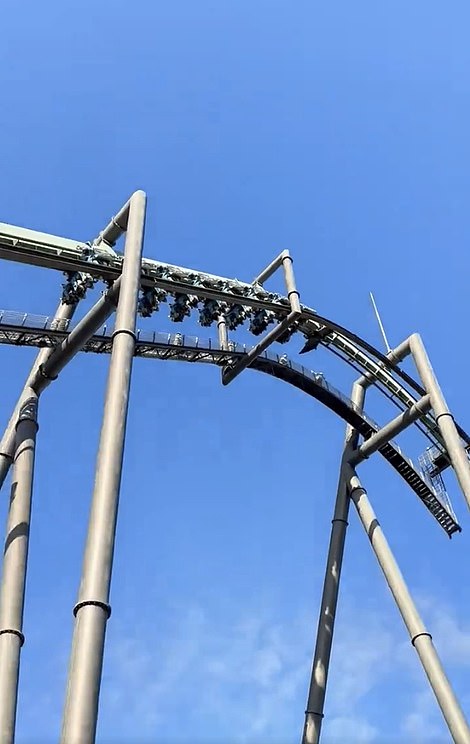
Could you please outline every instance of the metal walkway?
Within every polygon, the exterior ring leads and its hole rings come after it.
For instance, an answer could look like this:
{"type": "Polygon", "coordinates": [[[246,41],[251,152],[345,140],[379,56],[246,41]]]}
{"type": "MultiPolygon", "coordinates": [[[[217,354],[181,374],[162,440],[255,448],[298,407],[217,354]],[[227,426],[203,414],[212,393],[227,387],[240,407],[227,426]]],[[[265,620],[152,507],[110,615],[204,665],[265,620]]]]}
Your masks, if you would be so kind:
{"type": "MultiPolygon", "coordinates": [[[[255,370],[268,374],[291,384],[322,403],[359,431],[366,440],[381,427],[354,405],[351,400],[328,382],[323,376],[291,360],[287,356],[265,351],[250,367],[255,370]]],[[[246,354],[252,347],[229,342],[229,350],[222,349],[217,341],[188,335],[138,331],[135,356],[154,359],[207,363],[221,366],[246,354]]],[[[412,461],[406,457],[396,442],[390,441],[380,447],[379,451],[418,496],[427,509],[449,536],[461,530],[446,494],[436,491],[428,474],[415,467],[412,461]]],[[[66,337],[71,329],[67,321],[56,322],[51,317],[5,311],[0,311],[0,344],[36,347],[53,347],[66,337]]],[[[92,337],[83,348],[84,353],[110,354],[112,346],[111,329],[104,327],[100,333],[92,337]]]]}

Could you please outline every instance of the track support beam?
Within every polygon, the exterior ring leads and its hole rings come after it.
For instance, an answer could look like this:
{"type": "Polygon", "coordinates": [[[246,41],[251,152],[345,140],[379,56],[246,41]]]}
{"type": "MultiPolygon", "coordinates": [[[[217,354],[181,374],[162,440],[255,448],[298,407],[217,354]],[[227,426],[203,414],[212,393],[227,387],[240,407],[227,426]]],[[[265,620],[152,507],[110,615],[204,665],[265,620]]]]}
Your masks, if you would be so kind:
{"type": "MultiPolygon", "coordinates": [[[[348,425],[346,429],[346,433],[331,531],[316,640],[302,740],[302,744],[318,744],[321,730],[333,637],[347,527],[350,501],[345,475],[345,466],[357,446],[358,432],[348,425]]],[[[365,388],[356,381],[353,386],[351,397],[353,403],[361,411],[364,405],[365,388]]]]}
{"type": "Polygon", "coordinates": [[[409,347],[419,374],[426,390],[430,396],[433,411],[450,459],[462,491],[468,506],[470,509],[470,466],[467,453],[458,433],[454,420],[438,383],[420,335],[416,333],[409,337],[409,347]]]}
{"type": "Polygon", "coordinates": [[[346,465],[345,474],[350,495],[386,580],[409,633],[412,644],[416,650],[455,744],[470,744],[470,729],[461,708],[449,682],[433,644],[432,639],[421,618],[371,505],[366,492],[352,467],[346,465]]]}
{"type": "Polygon", "coordinates": [[[391,439],[403,431],[429,411],[431,406],[431,399],[429,394],[424,396],[412,406],[400,414],[365,441],[350,457],[350,463],[355,466],[372,455],[391,439]]]}
{"type": "Polygon", "coordinates": [[[288,250],[284,250],[254,281],[253,284],[261,284],[269,278],[276,270],[282,266],[283,270],[287,293],[291,309],[289,315],[274,328],[257,344],[243,357],[238,360],[235,364],[228,365],[222,369],[222,384],[227,385],[231,382],[273,343],[278,338],[291,327],[294,322],[301,316],[301,309],[299,295],[296,286],[293,268],[293,261],[288,250]]]}
{"type": "MultiPolygon", "coordinates": [[[[54,348],[41,349],[28,376],[24,389],[20,396],[0,443],[0,488],[2,487],[13,458],[15,435],[15,429],[19,411],[23,402],[28,396],[31,389],[39,396],[103,324],[115,310],[118,299],[121,280],[119,276],[112,286],[79,322],[66,338],[54,348]]],[[[61,303],[54,319],[59,323],[70,320],[75,309],[76,305],[66,305],[61,303]]]]}
{"type": "MultiPolygon", "coordinates": [[[[39,351],[26,380],[23,390],[20,395],[0,442],[0,489],[1,489],[13,461],[15,446],[16,426],[21,408],[30,395],[31,386],[36,377],[39,368],[46,363],[54,351],[52,348],[46,348],[39,351]]],[[[76,309],[76,305],[67,305],[61,302],[58,307],[55,315],[54,320],[58,325],[65,322],[69,322],[72,318],[76,309]]]]}
{"type": "Polygon", "coordinates": [[[4,744],[14,744],[15,730],[21,648],[24,642],[23,629],[23,618],[30,526],[37,425],[37,410],[38,400],[34,390],[29,390],[20,409],[16,427],[16,432],[13,477],[4,551],[2,582],[0,592],[0,741],[4,744]]]}
{"type": "Polygon", "coordinates": [[[228,350],[228,337],[227,324],[224,316],[220,315],[217,322],[218,335],[219,345],[221,350],[228,350]]]}
{"type": "Polygon", "coordinates": [[[131,199],[127,229],[121,287],[117,311],[96,469],[95,482],[78,601],[74,609],[75,624],[61,739],[62,744],[93,744],[95,740],[104,648],[106,624],[111,612],[109,598],[120,486],[132,366],[136,337],[135,333],[138,297],[140,286],[141,262],[144,232],[146,198],[144,192],[136,192],[131,199]]]}
{"type": "Polygon", "coordinates": [[[53,381],[71,360],[82,348],[92,336],[96,333],[115,310],[118,302],[121,283],[121,277],[118,277],[110,289],[108,289],[89,311],[77,324],[70,333],[52,352],[44,363],[39,366],[32,381],[31,385],[38,395],[53,381]]]}
{"type": "MultiPolygon", "coordinates": [[[[2,487],[12,462],[15,444],[15,429],[20,409],[27,397],[29,389],[38,385],[38,370],[43,369],[50,358],[54,353],[54,358],[58,363],[60,358],[57,349],[46,348],[40,350],[27,378],[25,384],[0,442],[0,490],[2,487]]],[[[129,216],[130,199],[128,200],[100,234],[96,242],[103,241],[112,247],[127,228],[129,216]]],[[[76,309],[76,304],[67,304],[60,302],[53,320],[59,324],[72,319],[76,309]]],[[[120,277],[114,283],[112,287],[97,304],[106,306],[108,301],[115,305],[118,297],[120,277]]],[[[64,355],[63,361],[60,365],[62,369],[81,347],[77,342],[77,347],[74,351],[75,342],[66,339],[62,345],[62,352],[65,353],[65,345],[68,345],[68,354],[64,355]]],[[[88,340],[112,312],[115,307],[109,307],[109,312],[103,315],[102,319],[85,340],[88,340]]],[[[80,338],[78,326],[73,333],[80,338]]],[[[95,305],[96,320],[99,316],[99,311],[95,305]]],[[[82,323],[85,319],[78,324],[83,329],[82,323]]],[[[47,379],[43,375],[43,380],[47,379]]]]}

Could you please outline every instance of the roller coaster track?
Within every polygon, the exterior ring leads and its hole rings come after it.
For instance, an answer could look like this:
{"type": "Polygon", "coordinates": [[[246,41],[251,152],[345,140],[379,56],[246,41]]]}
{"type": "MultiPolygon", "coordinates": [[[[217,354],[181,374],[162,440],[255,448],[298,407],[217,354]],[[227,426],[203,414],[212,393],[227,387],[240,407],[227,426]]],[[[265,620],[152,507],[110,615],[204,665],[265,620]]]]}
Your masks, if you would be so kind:
{"type": "MultiPolygon", "coordinates": [[[[354,468],[377,450],[404,480],[449,537],[460,530],[440,472],[450,464],[470,508],[470,437],[454,420],[435,375],[421,337],[415,332],[385,355],[346,328],[300,303],[290,252],[284,250],[250,283],[143,258],[146,194],[136,190],[93,242],[85,243],[0,223],[0,258],[65,273],[61,299],[54,318],[0,311],[0,344],[40,348],[0,442],[0,486],[12,465],[16,496],[10,502],[0,601],[4,623],[0,630],[0,648],[6,673],[1,679],[0,728],[14,734],[18,684],[29,529],[37,423],[37,400],[79,351],[111,355],[90,516],[78,601],[73,610],[75,622],[61,741],[95,741],[106,623],[111,613],[110,587],[133,357],[216,365],[221,373],[221,384],[228,385],[248,367],[290,384],[329,408],[348,424],[340,471],[302,740],[303,744],[319,741],[349,509],[353,503],[397,605],[455,743],[470,743],[470,730],[370,502],[354,468]],[[307,340],[300,353],[312,352],[320,345],[358,372],[349,399],[319,374],[273,350],[272,343],[286,344],[298,332],[307,340]],[[180,323],[197,308],[201,327],[217,326],[217,341],[177,333],[161,333],[136,330],[137,316],[148,317],[170,300],[169,321],[180,323]],[[380,426],[364,412],[367,388],[373,385],[402,412],[380,426]],[[430,442],[416,467],[393,439],[413,424],[430,442]],[[73,326],[71,320],[85,293],[100,281],[109,289],[73,326]],[[237,343],[231,333],[246,322],[257,341],[253,346],[237,343]],[[278,269],[283,276],[286,296],[266,290],[265,283],[278,269]],[[125,234],[125,257],[114,250],[115,243],[125,234]],[[416,380],[400,364],[407,358],[414,365],[416,380]],[[21,541],[10,539],[21,529],[21,541]]],[[[397,506],[402,521],[407,520],[403,510],[397,506]]]]}
{"type": "MultiPolygon", "coordinates": [[[[0,258],[65,272],[80,272],[91,275],[96,279],[111,283],[120,275],[122,267],[122,255],[117,254],[108,244],[93,245],[0,223],[0,258]]],[[[365,375],[402,410],[412,407],[425,392],[422,386],[397,365],[360,337],[331,320],[321,316],[315,310],[302,305],[302,312],[296,328],[308,339],[314,339],[365,375]]],[[[251,308],[262,308],[275,313],[280,318],[286,318],[290,308],[288,298],[266,291],[260,284],[251,284],[145,258],[142,262],[141,286],[161,289],[172,294],[178,293],[192,295],[202,299],[212,299],[227,303],[238,303],[251,308]]],[[[442,468],[447,464],[446,452],[435,419],[431,414],[426,414],[417,424],[441,454],[442,468]]],[[[470,450],[470,436],[456,423],[460,437],[470,450]]]]}
{"type": "MultiPolygon", "coordinates": [[[[322,374],[316,373],[282,355],[266,351],[252,363],[251,368],[274,377],[290,384],[322,403],[356,429],[366,440],[380,429],[379,425],[354,405],[352,401],[328,382],[322,374]]],[[[247,353],[250,347],[232,342],[228,350],[222,349],[217,341],[179,334],[138,331],[135,356],[153,359],[206,363],[222,366],[239,358],[247,353]]],[[[424,505],[449,536],[461,530],[449,501],[438,494],[426,477],[403,453],[398,445],[391,440],[380,447],[379,451],[418,496],[424,505]]],[[[36,347],[54,347],[64,339],[71,330],[65,321],[61,327],[50,317],[4,311],[0,311],[0,344],[36,347]]],[[[105,328],[85,344],[82,351],[100,354],[110,354],[112,346],[112,331],[105,328]]]]}

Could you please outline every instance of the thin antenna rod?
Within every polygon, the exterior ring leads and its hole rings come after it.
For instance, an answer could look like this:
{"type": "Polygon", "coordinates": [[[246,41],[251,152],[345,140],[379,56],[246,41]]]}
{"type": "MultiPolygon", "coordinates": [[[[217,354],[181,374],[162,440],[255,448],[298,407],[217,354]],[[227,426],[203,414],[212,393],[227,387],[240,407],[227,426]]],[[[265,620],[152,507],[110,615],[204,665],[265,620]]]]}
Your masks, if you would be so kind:
{"type": "Polygon", "coordinates": [[[374,311],[385,345],[387,353],[391,351],[391,347],[389,345],[388,340],[380,316],[374,297],[372,292],[369,292],[371,301],[374,311]]]}

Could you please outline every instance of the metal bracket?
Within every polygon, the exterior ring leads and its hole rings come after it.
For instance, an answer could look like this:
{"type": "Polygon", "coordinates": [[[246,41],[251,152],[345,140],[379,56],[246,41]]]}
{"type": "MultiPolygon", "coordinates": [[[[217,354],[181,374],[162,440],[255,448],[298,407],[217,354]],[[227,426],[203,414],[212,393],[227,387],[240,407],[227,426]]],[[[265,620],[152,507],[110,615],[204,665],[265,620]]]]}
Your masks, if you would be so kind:
{"type": "Polygon", "coordinates": [[[412,406],[385,425],[368,439],[353,452],[349,460],[350,465],[355,466],[369,457],[381,447],[412,424],[419,419],[429,411],[431,406],[431,399],[429,393],[421,398],[412,406]]]}
{"type": "Polygon", "coordinates": [[[222,371],[222,384],[227,385],[255,360],[262,353],[298,319],[301,314],[299,295],[296,287],[293,269],[293,260],[288,250],[285,250],[254,279],[253,285],[261,285],[279,268],[283,268],[287,294],[291,310],[289,314],[243,357],[239,359],[236,363],[225,366],[222,371]]]}

